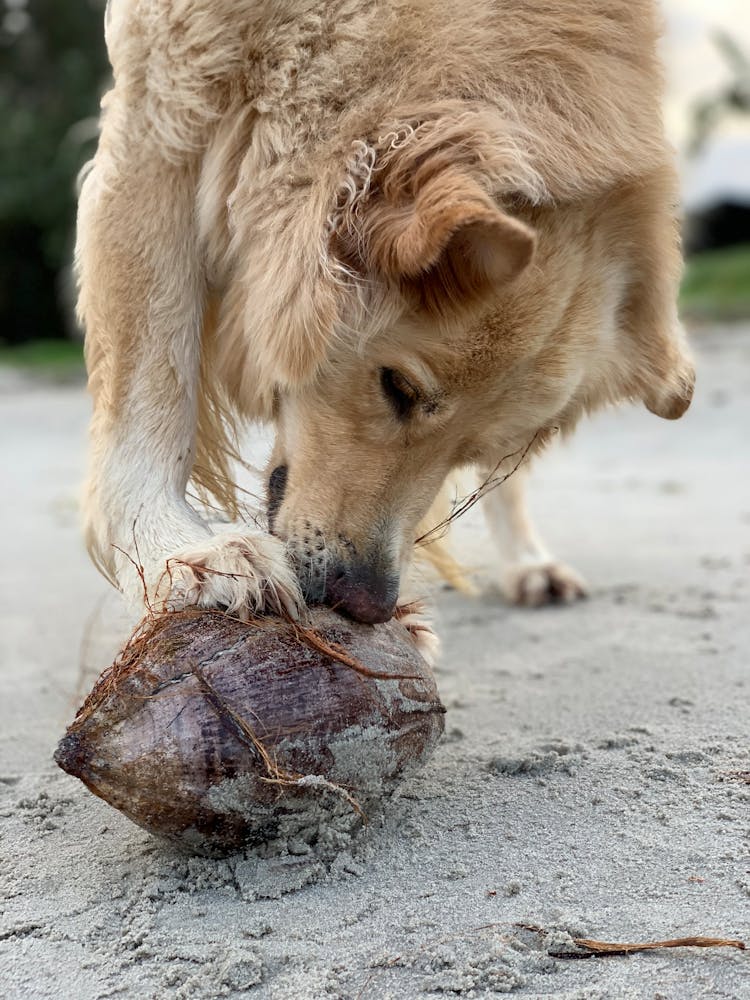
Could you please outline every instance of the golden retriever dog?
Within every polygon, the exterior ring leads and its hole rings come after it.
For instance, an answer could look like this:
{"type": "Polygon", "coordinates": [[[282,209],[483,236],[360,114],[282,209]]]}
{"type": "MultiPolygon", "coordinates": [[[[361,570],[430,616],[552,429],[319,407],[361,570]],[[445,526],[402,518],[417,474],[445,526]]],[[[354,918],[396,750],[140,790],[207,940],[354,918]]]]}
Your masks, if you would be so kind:
{"type": "MultiPolygon", "coordinates": [[[[655,0],[452,0],[110,0],[105,27],[115,84],[104,99],[99,149],[82,177],[76,257],[94,415],[86,514],[88,544],[97,563],[124,592],[174,608],[190,603],[246,615],[263,608],[297,614],[306,602],[326,601],[364,623],[392,617],[420,523],[450,472],[467,465],[498,476],[594,409],[619,400],[640,400],[659,417],[678,418],[690,404],[694,374],[674,306],[681,268],[674,159],[663,133],[655,0]],[[231,485],[236,423],[245,420],[272,421],[277,433],[268,472],[268,532],[240,522],[216,531],[185,497],[189,480],[232,519],[238,512],[231,485]]],[[[504,590],[511,601],[534,604],[581,595],[583,582],[544,548],[526,514],[521,470],[484,500],[504,590]]]]}

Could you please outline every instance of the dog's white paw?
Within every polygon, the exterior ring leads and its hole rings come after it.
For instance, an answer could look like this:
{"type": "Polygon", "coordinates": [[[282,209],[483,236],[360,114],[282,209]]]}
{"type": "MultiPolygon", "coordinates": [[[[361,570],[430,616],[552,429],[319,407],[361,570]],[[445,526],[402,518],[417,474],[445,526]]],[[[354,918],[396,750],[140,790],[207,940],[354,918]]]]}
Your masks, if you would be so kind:
{"type": "Polygon", "coordinates": [[[505,572],[501,581],[501,589],[506,599],[512,604],[529,607],[536,607],[556,603],[568,604],[587,596],[587,587],[585,581],[575,570],[561,563],[550,561],[516,565],[505,572]]]}
{"type": "Polygon", "coordinates": [[[156,581],[156,603],[168,610],[178,610],[185,607],[218,608],[246,619],[254,613],[266,611],[297,618],[304,603],[295,574],[287,559],[284,544],[270,534],[220,534],[175,552],[166,560],[156,581]]]}

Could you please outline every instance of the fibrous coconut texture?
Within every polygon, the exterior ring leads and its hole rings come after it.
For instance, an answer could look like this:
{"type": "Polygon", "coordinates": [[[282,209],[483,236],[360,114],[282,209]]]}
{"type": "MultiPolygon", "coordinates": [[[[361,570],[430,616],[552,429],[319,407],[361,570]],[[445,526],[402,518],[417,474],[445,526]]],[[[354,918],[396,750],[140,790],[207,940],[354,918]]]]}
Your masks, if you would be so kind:
{"type": "Polygon", "coordinates": [[[226,614],[193,609],[149,618],[95,685],[57,749],[55,759],[63,769],[80,778],[88,788],[144,828],[199,853],[217,854],[249,846],[271,854],[312,844],[333,854],[401,780],[425,761],[443,732],[443,714],[433,677],[405,628],[396,621],[374,627],[357,625],[322,607],[313,610],[304,624],[268,618],[246,623],[226,614]]]}

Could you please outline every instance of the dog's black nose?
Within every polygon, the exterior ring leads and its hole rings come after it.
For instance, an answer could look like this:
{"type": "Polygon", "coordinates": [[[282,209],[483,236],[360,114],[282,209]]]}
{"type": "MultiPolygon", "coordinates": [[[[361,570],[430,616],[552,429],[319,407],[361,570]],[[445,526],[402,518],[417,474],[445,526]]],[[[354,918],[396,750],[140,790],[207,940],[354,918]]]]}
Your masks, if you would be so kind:
{"type": "Polygon", "coordinates": [[[374,624],[391,620],[395,611],[399,587],[399,578],[397,574],[382,571],[369,565],[357,564],[341,568],[329,573],[326,589],[325,602],[331,607],[344,613],[355,620],[368,624],[374,624]]]}

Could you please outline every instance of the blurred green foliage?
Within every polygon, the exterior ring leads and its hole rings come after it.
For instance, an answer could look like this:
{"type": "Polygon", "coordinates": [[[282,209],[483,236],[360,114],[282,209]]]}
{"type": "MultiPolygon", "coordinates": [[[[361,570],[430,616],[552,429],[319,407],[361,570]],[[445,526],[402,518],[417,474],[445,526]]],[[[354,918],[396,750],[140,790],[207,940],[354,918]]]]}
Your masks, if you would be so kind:
{"type": "Polygon", "coordinates": [[[65,302],[65,278],[70,262],[75,211],[75,177],[94,149],[99,98],[105,86],[109,70],[103,39],[104,0],[0,0],[0,343],[18,343],[32,339],[64,337],[70,328],[69,307],[65,302]]]}
{"type": "Polygon", "coordinates": [[[750,245],[746,244],[696,254],[689,258],[682,286],[680,303],[681,311],[687,318],[703,320],[720,320],[729,321],[750,318],[750,245]]]}
{"type": "Polygon", "coordinates": [[[42,339],[6,346],[0,345],[0,367],[9,367],[38,374],[50,374],[56,377],[61,375],[82,376],[84,372],[83,344],[79,341],[59,339],[53,340],[42,339]]]}

